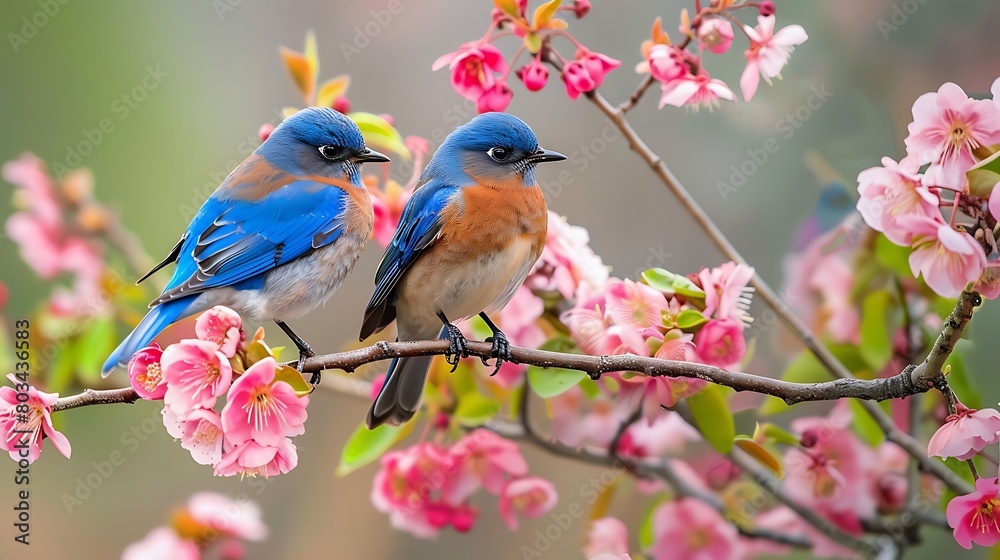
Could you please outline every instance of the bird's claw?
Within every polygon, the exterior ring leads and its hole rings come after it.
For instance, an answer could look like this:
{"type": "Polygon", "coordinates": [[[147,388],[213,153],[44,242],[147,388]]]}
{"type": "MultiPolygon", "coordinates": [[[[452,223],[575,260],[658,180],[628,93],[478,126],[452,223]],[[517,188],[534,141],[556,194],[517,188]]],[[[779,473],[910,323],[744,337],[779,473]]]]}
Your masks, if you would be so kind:
{"type": "MultiPolygon", "coordinates": [[[[510,348],[510,344],[505,334],[501,331],[497,331],[491,336],[484,340],[492,344],[491,355],[495,360],[494,365],[494,370],[489,376],[496,375],[503,363],[511,360],[510,348]]],[[[484,365],[489,366],[488,358],[482,357],[482,361],[484,365]]]]}
{"type": "Polygon", "coordinates": [[[448,333],[449,347],[445,355],[446,362],[452,366],[451,372],[455,372],[461,359],[468,356],[467,342],[459,327],[448,323],[447,327],[448,333]]]}
{"type": "MultiPolygon", "coordinates": [[[[306,359],[313,357],[316,355],[307,345],[305,348],[300,348],[299,351],[300,351],[298,361],[296,365],[296,369],[300,374],[304,374],[304,364],[306,359]]],[[[321,371],[316,371],[311,374],[309,384],[315,387],[320,383],[321,377],[321,371]]]]}

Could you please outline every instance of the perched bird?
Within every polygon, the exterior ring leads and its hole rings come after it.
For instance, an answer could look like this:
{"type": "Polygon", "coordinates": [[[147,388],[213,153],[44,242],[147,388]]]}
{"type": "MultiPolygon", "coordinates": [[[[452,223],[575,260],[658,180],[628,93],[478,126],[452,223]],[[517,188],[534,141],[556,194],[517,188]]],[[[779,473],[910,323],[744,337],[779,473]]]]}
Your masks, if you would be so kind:
{"type": "MultiPolygon", "coordinates": [[[[450,339],[448,362],[456,366],[460,357],[467,356],[464,335],[450,320],[461,320],[479,314],[492,331],[492,353],[497,369],[509,356],[509,345],[505,336],[485,313],[501,310],[522,283],[545,246],[548,209],[535,177],[536,164],[567,159],[561,154],[540,148],[532,130],[522,120],[504,113],[486,113],[455,130],[440,147],[420,177],[417,190],[404,208],[401,220],[377,271],[375,291],[365,313],[359,339],[364,340],[396,320],[399,340],[424,340],[440,336],[450,339]]],[[[413,416],[418,409],[431,357],[393,359],[383,386],[368,414],[366,424],[370,429],[387,422],[399,426],[413,416]]]]}
{"type": "MultiPolygon", "coordinates": [[[[108,358],[101,373],[106,377],[116,365],[126,365],[131,357],[171,323],[218,305],[230,306],[256,321],[274,320],[298,347],[300,370],[304,358],[314,353],[284,322],[302,316],[328,299],[353,267],[369,238],[374,219],[371,201],[359,174],[363,162],[388,162],[389,158],[366,147],[359,127],[347,117],[331,109],[314,107],[302,110],[282,122],[255,152],[239,165],[208,198],[169,255],[136,283],[171,263],[178,265],[164,292],[150,304],[151,310],[108,358]]],[[[320,377],[315,373],[311,382],[317,383],[320,377]]]]}

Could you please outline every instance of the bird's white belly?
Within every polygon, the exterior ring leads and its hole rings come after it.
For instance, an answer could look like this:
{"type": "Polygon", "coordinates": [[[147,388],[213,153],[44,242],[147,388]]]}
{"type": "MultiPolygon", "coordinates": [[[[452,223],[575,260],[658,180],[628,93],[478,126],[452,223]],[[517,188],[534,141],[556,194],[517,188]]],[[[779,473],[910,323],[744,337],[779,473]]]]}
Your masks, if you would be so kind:
{"type": "Polygon", "coordinates": [[[334,243],[277,268],[268,273],[262,288],[258,290],[231,291],[229,295],[231,305],[247,314],[252,319],[259,322],[271,320],[288,321],[302,316],[326,301],[339,287],[358,259],[367,241],[350,235],[344,235],[334,243]]]}
{"type": "Polygon", "coordinates": [[[482,311],[493,312],[503,308],[523,282],[535,261],[531,241],[526,237],[519,237],[504,250],[488,253],[436,273],[432,278],[409,273],[404,281],[403,290],[405,294],[397,303],[397,317],[406,324],[399,325],[401,330],[426,336],[440,330],[441,322],[436,313],[441,310],[451,322],[456,322],[477,314],[482,311]]]}

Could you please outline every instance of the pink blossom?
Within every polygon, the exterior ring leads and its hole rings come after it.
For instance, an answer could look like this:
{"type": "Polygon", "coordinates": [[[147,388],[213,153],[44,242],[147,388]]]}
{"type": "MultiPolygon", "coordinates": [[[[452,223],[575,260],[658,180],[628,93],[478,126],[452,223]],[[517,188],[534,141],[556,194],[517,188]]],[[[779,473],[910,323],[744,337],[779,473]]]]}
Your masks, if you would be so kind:
{"type": "Polygon", "coordinates": [[[471,523],[467,514],[458,516],[454,505],[443,500],[440,494],[443,484],[454,470],[454,459],[446,450],[433,443],[419,443],[407,449],[389,451],[382,456],[380,469],[373,479],[371,499],[376,509],[389,515],[392,526],[422,538],[436,537],[441,528],[455,522],[466,529],[471,523]]]}
{"type": "Polygon", "coordinates": [[[23,153],[19,158],[5,163],[2,168],[3,179],[24,191],[24,203],[28,204],[32,213],[37,217],[42,228],[48,231],[54,231],[61,228],[62,213],[56,192],[56,186],[49,174],[44,161],[30,153],[23,153]]]}
{"type": "Polygon", "coordinates": [[[185,418],[192,411],[199,408],[212,408],[215,404],[217,397],[226,393],[230,386],[232,378],[232,369],[228,360],[215,343],[201,340],[187,339],[167,347],[163,352],[160,364],[168,387],[164,396],[164,406],[169,406],[178,417],[185,418]]]}
{"type": "Polygon", "coordinates": [[[649,51],[648,60],[641,63],[637,66],[637,71],[642,72],[648,71],[653,78],[664,84],[691,73],[691,69],[697,61],[688,51],[680,49],[676,46],[659,43],[652,46],[649,51]]]}
{"type": "MultiPolygon", "coordinates": [[[[822,558],[835,558],[854,559],[858,557],[855,551],[837,543],[821,532],[788,507],[784,505],[780,505],[757,515],[755,519],[756,526],[791,534],[800,534],[806,536],[813,543],[812,552],[813,557],[822,558]]],[[[762,554],[766,554],[765,558],[771,558],[789,553],[788,547],[771,543],[763,539],[746,539],[748,555],[755,557],[762,554]]]]}
{"type": "Polygon", "coordinates": [[[734,39],[734,32],[731,24],[723,18],[709,18],[701,23],[697,30],[697,37],[701,48],[709,51],[715,54],[722,54],[728,51],[734,39]]]}
{"type": "Polygon", "coordinates": [[[263,142],[267,140],[276,127],[270,123],[264,123],[259,127],[258,132],[258,136],[261,142],[263,142]]]}
{"type": "Polygon", "coordinates": [[[849,428],[851,417],[846,406],[836,407],[828,418],[804,417],[792,421],[792,429],[802,435],[803,448],[790,448],[785,456],[786,476],[784,482],[786,489],[810,507],[824,514],[844,529],[855,534],[861,532],[860,519],[874,515],[876,505],[870,489],[864,484],[860,484],[874,468],[876,459],[872,450],[861,442],[849,428]]]}
{"type": "Polygon", "coordinates": [[[1000,143],[1000,109],[991,100],[976,100],[969,98],[961,87],[948,81],[940,87],[937,92],[925,93],[915,101],[912,109],[914,121],[908,126],[909,134],[905,140],[907,152],[921,164],[932,163],[928,173],[933,175],[939,180],[939,186],[959,191],[966,189],[966,172],[975,164],[974,152],[981,147],[1000,143]]]}
{"type": "Polygon", "coordinates": [[[573,9],[575,15],[578,19],[583,17],[589,12],[591,8],[591,4],[590,0],[574,0],[572,9],[573,9]]]}
{"type": "Polygon", "coordinates": [[[585,64],[579,60],[575,60],[567,63],[564,67],[561,75],[568,97],[574,100],[578,98],[580,94],[592,91],[597,87],[594,79],[590,74],[585,64]]]}
{"type": "Polygon", "coordinates": [[[663,312],[667,310],[667,301],[662,293],[646,284],[642,284],[627,280],[613,280],[606,288],[606,313],[617,324],[641,329],[649,327],[663,327],[663,312]]]}
{"type": "Polygon", "coordinates": [[[576,59],[567,63],[563,69],[562,76],[568,96],[572,99],[577,99],[580,94],[592,91],[601,86],[606,75],[621,65],[620,61],[611,58],[603,54],[584,50],[579,50],[576,54],[576,59]]]}
{"type": "Polygon", "coordinates": [[[898,245],[905,246],[911,243],[912,231],[899,221],[900,216],[916,215],[934,218],[940,216],[939,205],[940,198],[921,183],[921,176],[918,172],[919,164],[915,158],[907,157],[897,163],[889,157],[883,157],[881,167],[872,167],[861,172],[858,177],[860,198],[857,203],[857,208],[867,224],[875,230],[883,232],[889,240],[898,245]]]}
{"type": "Polygon", "coordinates": [[[432,66],[433,72],[448,65],[451,71],[451,85],[461,95],[471,101],[477,101],[497,83],[496,73],[504,75],[508,72],[508,66],[502,54],[496,47],[486,43],[471,42],[461,45],[459,50],[445,55],[437,59],[432,66]]]}
{"type": "Polygon", "coordinates": [[[701,439],[697,431],[682,418],[678,413],[671,411],[664,411],[658,408],[658,412],[651,418],[647,417],[641,418],[631,425],[623,435],[619,444],[618,451],[621,455],[640,458],[651,457],[661,457],[666,454],[680,453],[688,442],[695,442],[701,439]]]}
{"type": "Polygon", "coordinates": [[[158,344],[154,342],[149,346],[136,352],[129,361],[127,369],[131,386],[141,398],[149,400],[162,400],[167,388],[162,372],[160,361],[163,352],[158,344]]]}
{"type": "Polygon", "coordinates": [[[983,298],[992,300],[1000,296],[1000,263],[994,262],[989,262],[977,282],[974,288],[983,298]]]}
{"type": "Polygon", "coordinates": [[[600,293],[587,298],[579,298],[576,302],[576,306],[561,314],[560,320],[569,330],[578,347],[586,353],[593,355],[601,355],[606,343],[606,333],[611,324],[605,317],[605,311],[606,303],[604,294],[600,293]]]}
{"type": "Polygon", "coordinates": [[[890,442],[884,442],[876,449],[876,460],[869,475],[871,486],[870,492],[875,496],[878,511],[883,514],[898,513],[907,505],[907,472],[909,460],[909,455],[899,446],[890,442]]]}
{"type": "Polygon", "coordinates": [[[196,409],[190,412],[185,419],[179,419],[169,407],[164,407],[163,412],[165,428],[172,437],[181,440],[181,446],[189,451],[196,462],[203,465],[215,465],[221,460],[223,451],[224,435],[221,417],[214,409],[196,409]]]}
{"type": "Polygon", "coordinates": [[[794,47],[806,41],[808,36],[800,25],[790,25],[774,33],[775,19],[774,15],[761,15],[757,17],[758,24],[756,29],[744,24],[744,29],[751,42],[750,49],[744,52],[748,62],[740,80],[740,84],[744,100],[748,102],[753,98],[758,88],[761,75],[770,86],[771,78],[780,77],[781,70],[788,62],[794,47]]]}
{"type": "Polygon", "coordinates": [[[308,396],[297,396],[292,386],[283,381],[274,381],[278,363],[271,356],[255,363],[231,385],[221,417],[223,429],[229,442],[237,446],[251,439],[264,446],[277,446],[284,438],[304,434],[304,423],[307,417],[308,396]]]}
{"type": "Polygon", "coordinates": [[[195,521],[217,533],[227,536],[252,541],[260,541],[267,537],[268,530],[261,517],[261,508],[250,499],[234,500],[215,492],[200,492],[191,496],[187,503],[187,511],[195,521]]]}
{"type": "Polygon", "coordinates": [[[712,269],[703,268],[697,275],[702,288],[706,294],[704,316],[719,319],[733,319],[742,321],[746,319],[752,293],[752,288],[748,288],[748,284],[754,275],[754,268],[730,261],[712,269]]]}
{"type": "Polygon", "coordinates": [[[986,447],[1000,441],[1000,412],[993,409],[983,409],[979,410],[971,409],[961,406],[957,414],[949,415],[945,422],[934,434],[931,438],[928,445],[928,456],[955,457],[963,461],[973,458],[986,447]]]}
{"type": "Polygon", "coordinates": [[[588,443],[607,448],[621,423],[629,416],[633,406],[623,393],[615,400],[604,396],[588,401],[579,386],[573,388],[549,400],[553,418],[552,433],[555,438],[566,445],[574,447],[588,443]],[[585,402],[589,410],[584,408],[585,402]]]}
{"type": "Polygon", "coordinates": [[[485,429],[478,429],[469,433],[453,446],[450,451],[454,469],[442,487],[442,495],[448,503],[455,504],[463,502],[481,486],[493,494],[499,494],[506,480],[505,476],[518,477],[525,476],[528,472],[528,466],[516,443],[501,437],[485,429]]]}
{"type": "Polygon", "coordinates": [[[589,246],[589,234],[585,228],[570,225],[565,218],[549,210],[546,244],[539,259],[534,265],[524,285],[537,292],[545,292],[558,291],[565,299],[573,299],[581,285],[590,292],[602,289],[609,279],[608,268],[589,246]]]}
{"type": "Polygon", "coordinates": [[[192,541],[181,538],[174,530],[168,527],[157,527],[151,531],[140,541],[131,544],[123,551],[122,560],[201,560],[201,555],[199,549],[192,541]]]}
{"type": "Polygon", "coordinates": [[[588,542],[584,549],[585,556],[591,559],[601,554],[609,554],[617,557],[628,554],[628,530],[622,521],[614,517],[604,517],[592,521],[588,533],[588,542]]]}
{"type": "Polygon", "coordinates": [[[913,250],[908,259],[912,273],[916,276],[921,273],[927,285],[938,294],[945,297],[957,297],[968,283],[977,281],[987,264],[984,248],[970,234],[957,231],[942,221],[920,216],[908,216],[901,219],[904,226],[910,228],[913,233],[913,250]]]}
{"type": "Polygon", "coordinates": [[[529,63],[517,70],[516,75],[523,81],[525,88],[530,91],[537,92],[544,88],[547,83],[549,73],[548,68],[537,58],[535,58],[529,63]]]}
{"type": "Polygon", "coordinates": [[[659,104],[659,108],[668,105],[678,107],[689,105],[696,108],[705,107],[710,109],[719,105],[719,99],[734,101],[736,96],[729,87],[721,80],[712,78],[703,71],[698,74],[687,74],[665,83],[661,87],[662,93],[659,104]]]}
{"type": "Polygon", "coordinates": [[[242,319],[235,311],[223,306],[216,306],[199,316],[195,325],[195,332],[198,339],[212,342],[218,345],[220,352],[228,358],[232,358],[236,353],[238,346],[246,337],[246,333],[242,331],[242,319]]]}
{"type": "Polygon", "coordinates": [[[251,439],[241,444],[225,449],[222,458],[215,466],[215,476],[233,476],[238,474],[242,476],[262,476],[267,477],[287,473],[296,467],[298,458],[296,448],[289,438],[284,438],[275,446],[264,446],[251,439]]]}
{"type": "Polygon", "coordinates": [[[7,377],[15,387],[0,387],[0,433],[3,437],[0,448],[6,450],[14,461],[27,460],[30,464],[40,456],[43,437],[48,438],[59,452],[68,459],[71,454],[71,447],[67,438],[53,427],[51,416],[51,409],[58,399],[58,393],[45,393],[24,382],[20,382],[12,372],[7,377]],[[18,393],[27,393],[27,401],[18,401],[18,393]],[[18,411],[18,405],[27,405],[27,411],[18,411]]]}
{"type": "Polygon", "coordinates": [[[737,529],[710,506],[700,501],[689,498],[683,498],[678,500],[666,502],[657,508],[652,519],[654,541],[650,549],[650,554],[658,560],[692,560],[738,558],[742,547],[737,529]]]}
{"type": "Polygon", "coordinates": [[[501,516],[512,531],[516,531],[519,524],[516,513],[519,512],[527,518],[535,518],[550,512],[559,500],[554,484],[547,480],[537,477],[529,476],[508,481],[503,487],[500,495],[499,510],[501,516]]]}
{"type": "Polygon", "coordinates": [[[982,478],[976,481],[976,487],[973,493],[953,498],[946,507],[946,516],[949,526],[954,529],[953,535],[957,543],[967,549],[971,549],[973,544],[984,546],[992,546],[1000,541],[1000,478],[982,478]]]}
{"type": "Polygon", "coordinates": [[[498,81],[490,87],[484,90],[483,94],[476,100],[477,113],[496,112],[503,112],[509,105],[513,96],[513,92],[506,82],[498,81]]]}
{"type": "Polygon", "coordinates": [[[741,322],[733,319],[712,319],[703,325],[695,335],[694,340],[696,357],[703,363],[723,368],[731,368],[739,365],[746,353],[746,345],[741,322]]]}

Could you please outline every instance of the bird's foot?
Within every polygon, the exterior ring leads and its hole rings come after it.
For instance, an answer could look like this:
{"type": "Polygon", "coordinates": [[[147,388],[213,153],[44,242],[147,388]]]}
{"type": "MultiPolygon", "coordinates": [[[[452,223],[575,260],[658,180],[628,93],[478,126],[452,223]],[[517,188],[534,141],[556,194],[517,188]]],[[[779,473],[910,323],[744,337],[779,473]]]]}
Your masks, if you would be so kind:
{"type": "MultiPolygon", "coordinates": [[[[304,348],[300,347],[299,350],[299,356],[296,368],[299,373],[303,374],[305,360],[316,356],[316,355],[307,344],[304,348]]],[[[309,382],[311,386],[316,386],[320,383],[321,377],[321,371],[317,370],[311,374],[311,377],[309,382]]]]}
{"type": "Polygon", "coordinates": [[[457,368],[461,358],[468,357],[467,341],[459,328],[449,322],[446,326],[448,332],[449,348],[445,355],[446,362],[452,366],[451,372],[454,372],[457,368]]]}
{"type": "MultiPolygon", "coordinates": [[[[510,344],[505,334],[501,330],[494,331],[493,336],[487,338],[486,342],[492,342],[491,355],[495,360],[494,365],[494,371],[489,375],[494,377],[504,362],[511,361],[510,344]]],[[[488,358],[481,358],[484,365],[489,366],[488,358]]]]}

